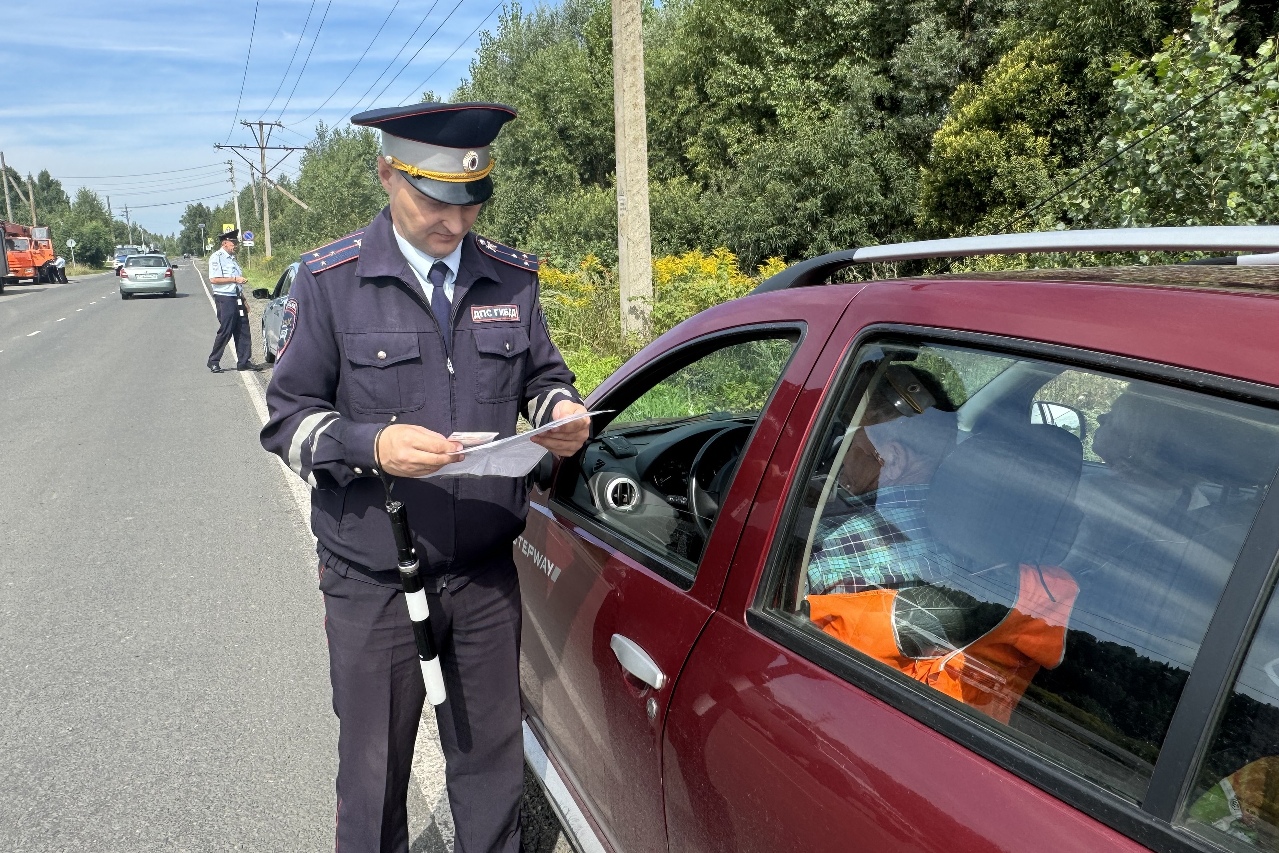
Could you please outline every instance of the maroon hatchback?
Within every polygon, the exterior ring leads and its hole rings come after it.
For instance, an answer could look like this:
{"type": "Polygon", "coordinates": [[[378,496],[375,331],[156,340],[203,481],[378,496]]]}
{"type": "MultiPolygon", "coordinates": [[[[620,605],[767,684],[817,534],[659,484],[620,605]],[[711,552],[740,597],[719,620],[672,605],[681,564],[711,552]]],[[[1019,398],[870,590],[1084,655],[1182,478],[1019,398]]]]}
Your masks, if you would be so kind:
{"type": "Polygon", "coordinates": [[[830,255],[788,268],[749,296],[694,316],[645,349],[590,397],[591,408],[606,409],[584,451],[541,478],[517,552],[525,609],[522,657],[526,755],[576,846],[585,851],[1236,851],[1279,850],[1279,597],[1271,599],[1279,565],[1279,265],[1279,256],[1241,255],[1217,264],[1085,269],[826,283],[851,263],[1035,251],[1279,250],[1279,227],[1058,232],[875,247],[830,255]]]}

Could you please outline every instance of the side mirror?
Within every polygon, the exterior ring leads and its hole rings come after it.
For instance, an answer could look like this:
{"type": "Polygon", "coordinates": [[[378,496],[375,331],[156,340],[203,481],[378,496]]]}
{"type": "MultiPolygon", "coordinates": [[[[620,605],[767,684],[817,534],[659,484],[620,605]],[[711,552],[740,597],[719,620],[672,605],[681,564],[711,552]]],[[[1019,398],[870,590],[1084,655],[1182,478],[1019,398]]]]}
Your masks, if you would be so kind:
{"type": "Polygon", "coordinates": [[[1030,421],[1034,424],[1047,424],[1059,427],[1073,434],[1082,441],[1086,436],[1086,419],[1080,411],[1063,404],[1045,401],[1034,401],[1031,406],[1030,421]]]}
{"type": "Polygon", "coordinates": [[[263,300],[267,300],[271,299],[271,293],[265,288],[255,288],[251,293],[255,299],[263,300]]]}

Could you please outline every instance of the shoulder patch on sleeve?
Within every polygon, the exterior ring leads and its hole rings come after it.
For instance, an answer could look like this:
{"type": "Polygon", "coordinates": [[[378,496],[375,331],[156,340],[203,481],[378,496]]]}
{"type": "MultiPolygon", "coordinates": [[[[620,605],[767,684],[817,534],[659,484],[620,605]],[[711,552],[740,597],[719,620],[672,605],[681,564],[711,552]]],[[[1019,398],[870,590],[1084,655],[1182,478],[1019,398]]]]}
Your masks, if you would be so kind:
{"type": "Polygon", "coordinates": [[[307,252],[302,255],[301,260],[312,274],[316,275],[327,270],[358,258],[360,253],[363,231],[359,231],[344,237],[325,246],[307,252]]]}
{"type": "Polygon", "coordinates": [[[539,268],[539,260],[537,255],[520,251],[476,234],[476,244],[482,252],[498,260],[519,268],[537,272],[539,268]]]}

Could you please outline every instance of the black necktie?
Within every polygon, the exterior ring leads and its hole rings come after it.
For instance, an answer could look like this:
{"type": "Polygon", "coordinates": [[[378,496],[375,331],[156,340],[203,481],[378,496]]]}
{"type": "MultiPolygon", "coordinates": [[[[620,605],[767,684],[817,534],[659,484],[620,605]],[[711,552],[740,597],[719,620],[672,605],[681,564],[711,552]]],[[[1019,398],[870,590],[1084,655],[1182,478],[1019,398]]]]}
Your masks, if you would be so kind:
{"type": "Polygon", "coordinates": [[[432,266],[427,276],[433,287],[431,298],[431,307],[436,319],[447,350],[451,350],[451,325],[450,321],[451,303],[444,291],[444,284],[449,267],[442,261],[436,261],[432,266]]]}

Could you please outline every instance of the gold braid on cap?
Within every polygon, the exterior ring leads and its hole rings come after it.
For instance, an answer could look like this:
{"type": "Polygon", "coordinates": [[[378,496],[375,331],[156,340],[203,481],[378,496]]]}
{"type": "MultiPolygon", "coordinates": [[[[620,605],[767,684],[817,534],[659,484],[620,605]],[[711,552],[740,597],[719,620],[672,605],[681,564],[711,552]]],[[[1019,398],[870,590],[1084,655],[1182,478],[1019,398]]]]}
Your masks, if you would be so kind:
{"type": "Polygon", "coordinates": [[[489,175],[495,165],[495,160],[490,159],[489,165],[476,171],[463,173],[441,172],[425,170],[408,164],[389,154],[383,156],[391,167],[415,178],[422,178],[452,183],[467,183],[479,180],[489,175]]]}

